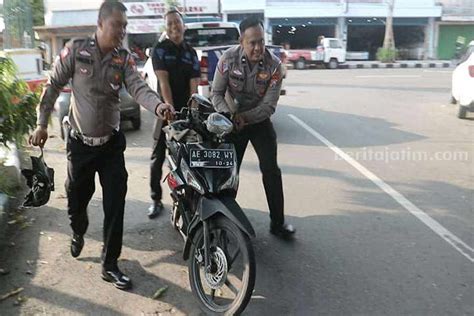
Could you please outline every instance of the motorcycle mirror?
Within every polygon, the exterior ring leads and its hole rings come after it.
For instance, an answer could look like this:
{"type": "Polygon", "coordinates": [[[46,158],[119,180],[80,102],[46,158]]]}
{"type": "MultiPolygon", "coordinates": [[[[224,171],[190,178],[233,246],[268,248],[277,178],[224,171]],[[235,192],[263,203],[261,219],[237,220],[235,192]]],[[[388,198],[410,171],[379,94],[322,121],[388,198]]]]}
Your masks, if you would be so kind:
{"type": "Polygon", "coordinates": [[[191,96],[192,100],[193,100],[197,102],[198,104],[203,106],[207,108],[213,108],[211,101],[207,98],[203,96],[196,93],[195,93],[191,96]]]}

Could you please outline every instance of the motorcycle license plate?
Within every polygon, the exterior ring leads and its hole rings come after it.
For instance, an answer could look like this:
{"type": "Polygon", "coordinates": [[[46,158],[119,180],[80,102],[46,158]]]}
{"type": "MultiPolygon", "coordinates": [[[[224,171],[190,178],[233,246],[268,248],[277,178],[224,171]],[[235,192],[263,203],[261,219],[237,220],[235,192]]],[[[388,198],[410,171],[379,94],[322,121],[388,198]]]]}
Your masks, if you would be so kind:
{"type": "Polygon", "coordinates": [[[228,168],[234,166],[234,151],[230,149],[190,149],[190,167],[218,168],[228,168]]]}

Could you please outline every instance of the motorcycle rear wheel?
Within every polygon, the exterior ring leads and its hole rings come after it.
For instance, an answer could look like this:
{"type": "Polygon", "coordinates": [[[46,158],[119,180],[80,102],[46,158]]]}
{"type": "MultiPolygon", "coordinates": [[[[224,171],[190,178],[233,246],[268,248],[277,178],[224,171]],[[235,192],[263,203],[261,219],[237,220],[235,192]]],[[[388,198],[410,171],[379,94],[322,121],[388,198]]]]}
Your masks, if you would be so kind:
{"type": "Polygon", "coordinates": [[[189,262],[189,277],[192,291],[205,312],[220,315],[238,315],[245,309],[252,295],[255,283],[256,269],[254,252],[249,237],[238,228],[234,223],[224,216],[219,216],[209,221],[211,269],[206,271],[204,260],[204,236],[202,226],[196,234],[192,247],[189,262]]]}

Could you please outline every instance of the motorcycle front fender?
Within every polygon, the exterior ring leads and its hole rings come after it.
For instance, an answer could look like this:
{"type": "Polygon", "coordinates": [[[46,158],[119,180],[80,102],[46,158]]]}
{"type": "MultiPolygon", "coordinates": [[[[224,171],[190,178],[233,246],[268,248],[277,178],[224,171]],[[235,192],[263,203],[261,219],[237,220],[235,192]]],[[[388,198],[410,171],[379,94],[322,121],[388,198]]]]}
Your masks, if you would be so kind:
{"type": "Polygon", "coordinates": [[[239,227],[242,231],[250,237],[256,237],[255,232],[250,222],[243,211],[234,198],[228,197],[211,198],[203,197],[199,200],[197,211],[199,215],[199,220],[193,220],[188,231],[183,253],[183,259],[186,260],[189,258],[189,254],[193,240],[198,228],[202,226],[202,221],[206,220],[217,214],[221,214],[226,217],[239,227]]]}

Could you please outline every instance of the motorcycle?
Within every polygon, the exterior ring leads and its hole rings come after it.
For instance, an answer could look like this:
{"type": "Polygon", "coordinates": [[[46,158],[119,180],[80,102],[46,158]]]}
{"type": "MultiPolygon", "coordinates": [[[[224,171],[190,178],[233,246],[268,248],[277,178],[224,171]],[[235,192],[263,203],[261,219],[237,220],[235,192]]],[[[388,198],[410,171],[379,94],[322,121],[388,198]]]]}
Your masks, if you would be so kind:
{"type": "Polygon", "coordinates": [[[233,123],[224,115],[213,111],[213,107],[209,99],[194,93],[189,100],[187,106],[177,113],[177,120],[163,128],[166,136],[166,145],[168,149],[167,159],[170,170],[164,181],[167,181],[173,202],[170,218],[173,226],[182,236],[184,240],[183,260],[188,260],[188,271],[191,288],[201,307],[206,313],[231,315],[240,314],[248,304],[254,288],[256,273],[255,257],[250,238],[255,237],[254,229],[235,199],[239,181],[236,152],[234,145],[226,140],[233,127],[233,123]]]}

